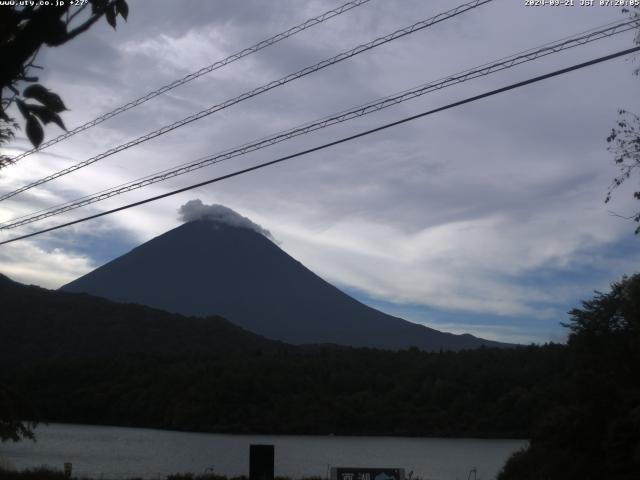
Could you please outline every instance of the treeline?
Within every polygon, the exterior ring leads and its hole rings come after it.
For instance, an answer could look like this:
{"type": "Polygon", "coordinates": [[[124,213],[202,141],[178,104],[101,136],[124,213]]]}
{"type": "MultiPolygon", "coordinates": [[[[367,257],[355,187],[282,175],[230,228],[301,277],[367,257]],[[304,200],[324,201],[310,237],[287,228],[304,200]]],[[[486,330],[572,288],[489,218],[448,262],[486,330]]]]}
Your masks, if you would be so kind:
{"type": "Polygon", "coordinates": [[[530,445],[527,450],[517,453],[510,459],[501,475],[499,480],[566,480],[579,479],[636,480],[640,478],[640,273],[613,284],[610,293],[597,293],[593,299],[583,302],[582,308],[571,311],[568,326],[572,330],[566,350],[566,371],[563,375],[563,386],[549,409],[540,409],[531,425],[530,445]]]}
{"type": "MultiPolygon", "coordinates": [[[[62,471],[58,470],[54,470],[48,467],[42,467],[38,468],[17,471],[0,468],[0,480],[90,480],[85,477],[68,476],[62,471]]],[[[229,477],[212,473],[209,473],[197,475],[192,473],[169,474],[163,478],[158,476],[158,480],[249,480],[248,476],[241,476],[229,477]]],[[[300,480],[323,480],[317,477],[307,477],[300,480]]],[[[275,477],[275,480],[293,480],[288,477],[275,477]]],[[[139,478],[130,478],[124,477],[118,480],[143,480],[139,478]]]]}
{"type": "Polygon", "coordinates": [[[30,400],[32,411],[43,421],[118,425],[215,432],[290,433],[500,437],[527,437],[536,414],[555,405],[568,368],[564,347],[557,345],[508,349],[483,349],[453,353],[426,353],[415,350],[395,352],[366,349],[317,349],[306,351],[283,350],[245,354],[173,356],[131,355],[110,359],[65,362],[49,361],[4,371],[0,375],[0,382],[12,385],[30,400]]]}

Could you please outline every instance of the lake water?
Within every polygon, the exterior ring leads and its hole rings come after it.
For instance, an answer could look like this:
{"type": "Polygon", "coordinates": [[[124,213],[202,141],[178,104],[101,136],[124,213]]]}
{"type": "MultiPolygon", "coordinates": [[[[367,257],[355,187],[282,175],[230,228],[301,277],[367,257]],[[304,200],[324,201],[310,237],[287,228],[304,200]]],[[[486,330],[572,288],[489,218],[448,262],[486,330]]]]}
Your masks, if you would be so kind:
{"type": "Polygon", "coordinates": [[[179,472],[203,473],[209,469],[228,476],[248,475],[249,444],[273,444],[275,448],[275,475],[297,478],[313,476],[327,477],[329,466],[392,467],[403,468],[426,480],[467,480],[471,468],[477,468],[477,480],[489,480],[495,477],[511,453],[527,445],[525,440],[496,440],[384,437],[303,436],[237,435],[189,433],[146,429],[58,424],[51,424],[37,428],[37,442],[0,443],[0,463],[21,469],[45,465],[62,470],[64,462],[72,462],[74,475],[101,478],[139,477],[153,479],[179,472]]]}

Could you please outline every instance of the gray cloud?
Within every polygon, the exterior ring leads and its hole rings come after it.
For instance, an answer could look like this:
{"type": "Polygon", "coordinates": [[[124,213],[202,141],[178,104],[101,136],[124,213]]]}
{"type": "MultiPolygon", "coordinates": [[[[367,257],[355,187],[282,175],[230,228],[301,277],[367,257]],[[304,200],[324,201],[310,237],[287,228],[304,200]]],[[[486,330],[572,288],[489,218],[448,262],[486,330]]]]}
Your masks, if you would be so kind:
{"type": "Polygon", "coordinates": [[[188,222],[200,220],[208,220],[217,223],[221,223],[230,226],[252,230],[270,239],[273,239],[271,233],[267,230],[231,209],[222,205],[216,204],[206,205],[199,199],[194,199],[181,206],[178,211],[180,221],[184,222],[188,222]]]}

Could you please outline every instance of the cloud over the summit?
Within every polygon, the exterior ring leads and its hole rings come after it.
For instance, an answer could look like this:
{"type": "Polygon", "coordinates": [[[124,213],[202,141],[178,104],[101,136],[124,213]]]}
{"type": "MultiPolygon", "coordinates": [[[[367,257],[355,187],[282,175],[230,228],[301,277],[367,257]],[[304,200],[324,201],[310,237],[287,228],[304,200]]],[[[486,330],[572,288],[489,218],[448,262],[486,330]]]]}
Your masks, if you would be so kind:
{"type": "Polygon", "coordinates": [[[249,229],[263,235],[268,238],[274,240],[271,234],[268,230],[253,222],[248,218],[241,215],[229,208],[219,204],[206,205],[199,199],[195,199],[189,201],[180,207],[178,211],[180,221],[187,222],[198,220],[208,220],[236,227],[249,229]]]}

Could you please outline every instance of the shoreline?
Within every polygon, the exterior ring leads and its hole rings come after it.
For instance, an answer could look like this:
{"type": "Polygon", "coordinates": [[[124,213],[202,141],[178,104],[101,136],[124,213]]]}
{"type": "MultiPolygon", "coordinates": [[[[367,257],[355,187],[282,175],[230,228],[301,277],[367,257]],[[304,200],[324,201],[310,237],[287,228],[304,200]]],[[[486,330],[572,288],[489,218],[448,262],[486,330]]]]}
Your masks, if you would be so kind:
{"type": "MultiPolygon", "coordinates": [[[[429,435],[420,435],[388,433],[323,433],[305,432],[272,433],[245,431],[241,432],[237,431],[180,430],[160,427],[101,423],[85,423],[52,421],[48,422],[39,421],[35,431],[37,437],[37,429],[41,427],[62,426],[94,427],[135,430],[200,435],[243,436],[266,437],[315,437],[358,438],[379,438],[453,440],[476,440],[489,441],[493,440],[516,441],[529,441],[528,437],[488,435],[441,435],[437,434],[429,435]]],[[[23,443],[31,440],[22,440],[23,443]]]]}

